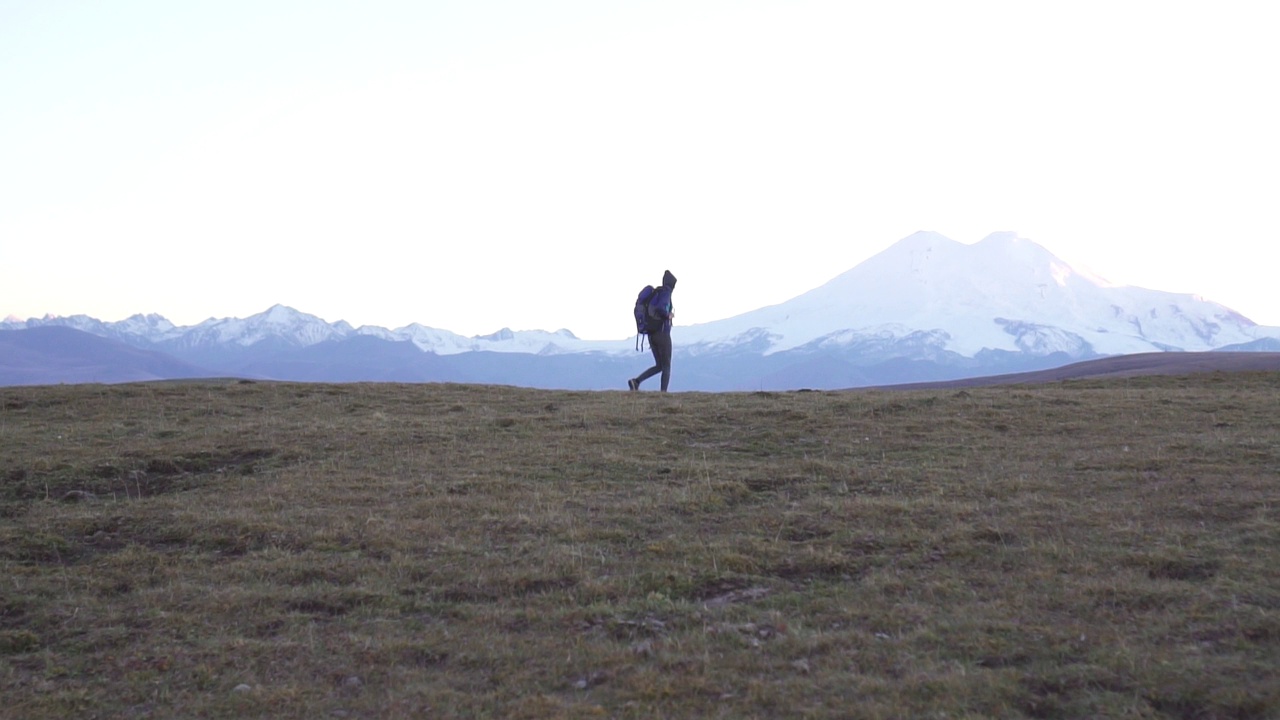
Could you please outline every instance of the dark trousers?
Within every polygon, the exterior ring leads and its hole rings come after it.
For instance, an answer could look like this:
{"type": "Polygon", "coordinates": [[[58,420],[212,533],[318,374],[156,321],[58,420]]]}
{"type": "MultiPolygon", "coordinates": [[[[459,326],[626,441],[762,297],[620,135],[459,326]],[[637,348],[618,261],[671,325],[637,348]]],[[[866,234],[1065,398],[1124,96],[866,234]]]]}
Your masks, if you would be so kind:
{"type": "Polygon", "coordinates": [[[636,378],[638,384],[652,376],[661,373],[661,391],[667,392],[671,373],[672,343],[669,332],[657,332],[649,334],[650,348],[656,364],[636,378]]]}

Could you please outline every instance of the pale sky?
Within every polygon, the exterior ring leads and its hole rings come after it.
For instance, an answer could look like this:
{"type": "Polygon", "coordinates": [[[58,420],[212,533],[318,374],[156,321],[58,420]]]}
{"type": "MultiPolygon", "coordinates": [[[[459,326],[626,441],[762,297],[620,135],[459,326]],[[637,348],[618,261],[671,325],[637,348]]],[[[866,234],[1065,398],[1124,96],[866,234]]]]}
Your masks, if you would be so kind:
{"type": "Polygon", "coordinates": [[[1280,14],[1267,2],[874,2],[795,0],[284,1],[280,0],[0,0],[0,317],[87,314],[107,321],[154,311],[183,326],[212,317],[246,317],[279,302],[329,320],[395,327],[415,322],[472,336],[501,329],[570,329],[585,339],[617,339],[633,334],[629,309],[640,286],[675,272],[678,323],[706,322],[780,302],[813,288],[918,230],[933,230],[967,244],[1009,229],[1116,283],[1204,295],[1267,325],[1279,325],[1280,205],[1280,14]]]}

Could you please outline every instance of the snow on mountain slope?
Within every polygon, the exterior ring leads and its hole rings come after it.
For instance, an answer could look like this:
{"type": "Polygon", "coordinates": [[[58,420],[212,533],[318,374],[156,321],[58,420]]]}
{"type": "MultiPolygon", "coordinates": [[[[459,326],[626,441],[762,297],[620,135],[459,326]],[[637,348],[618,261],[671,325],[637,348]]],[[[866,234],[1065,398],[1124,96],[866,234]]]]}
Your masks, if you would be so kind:
{"type": "Polygon", "coordinates": [[[136,344],[139,340],[147,342],[152,342],[177,336],[182,330],[158,314],[136,314],[118,322],[104,322],[83,314],[66,317],[47,315],[42,318],[23,321],[12,315],[0,324],[0,329],[20,329],[42,327],[67,327],[101,337],[113,338],[136,344]]]}
{"type": "Polygon", "coordinates": [[[264,312],[242,320],[236,319],[209,320],[184,333],[184,343],[226,343],[249,346],[269,338],[282,339],[289,344],[306,347],[320,342],[341,339],[355,334],[375,336],[387,340],[412,342],[423,351],[443,355],[477,351],[540,354],[613,350],[622,343],[582,341],[568,331],[515,331],[505,328],[493,334],[468,338],[449,331],[413,324],[395,330],[363,325],[358,331],[345,322],[328,323],[320,318],[277,304],[264,312]]]}
{"type": "Polygon", "coordinates": [[[154,313],[149,314],[136,314],[111,325],[116,332],[140,338],[165,338],[175,336],[175,331],[181,331],[174,324],[162,316],[154,313]]]}
{"type": "Polygon", "coordinates": [[[445,330],[428,327],[415,323],[395,330],[366,326],[359,329],[357,333],[374,335],[389,340],[410,340],[423,351],[443,355],[449,355],[477,351],[538,354],[556,354],[580,352],[617,352],[626,344],[618,341],[586,341],[579,339],[569,331],[564,329],[553,332],[539,330],[527,331],[515,331],[505,328],[489,335],[467,337],[445,330]]]}
{"type": "Polygon", "coordinates": [[[234,318],[210,319],[186,330],[181,337],[181,344],[188,347],[223,344],[250,346],[268,339],[280,340],[288,344],[304,347],[329,340],[341,339],[355,332],[346,322],[329,323],[313,315],[302,313],[283,305],[277,304],[263,312],[243,319],[234,318]]]}
{"type": "Polygon", "coordinates": [[[416,323],[393,330],[375,326],[363,326],[356,330],[344,321],[329,323],[318,317],[278,304],[263,312],[243,319],[235,318],[210,319],[193,326],[179,327],[158,315],[135,315],[118,322],[103,322],[84,315],[23,320],[11,317],[0,323],[0,329],[20,329],[50,325],[69,327],[100,336],[159,345],[170,344],[191,348],[225,345],[248,347],[267,340],[291,346],[303,347],[356,335],[368,335],[391,341],[409,341],[425,352],[447,355],[479,351],[546,355],[585,352],[619,353],[632,347],[630,341],[588,341],[579,339],[566,328],[552,332],[540,330],[515,331],[505,328],[489,335],[470,337],[416,323]]]}
{"type": "Polygon", "coordinates": [[[567,329],[562,329],[552,332],[537,330],[513,331],[506,327],[495,333],[474,338],[474,349],[495,352],[519,352],[545,355],[586,352],[615,352],[630,347],[629,341],[591,341],[579,339],[567,329]]]}
{"type": "Polygon", "coordinates": [[[1163,350],[1205,350],[1277,334],[1277,329],[1260,328],[1236,312],[1194,296],[1119,286],[1077,271],[1038,244],[1011,233],[996,233],[970,246],[932,232],[919,231],[818,288],[786,302],[724,320],[677,329],[677,343],[700,346],[704,351],[768,335],[768,352],[777,352],[824,340],[839,342],[866,335],[900,337],[915,331],[939,331],[943,348],[970,357],[984,349],[1048,354],[1053,352],[1114,354],[1163,350]]]}
{"type": "Polygon", "coordinates": [[[109,334],[108,324],[86,315],[80,314],[69,316],[58,316],[50,314],[40,318],[31,318],[24,321],[19,319],[15,316],[11,316],[0,324],[0,329],[24,329],[53,326],[66,327],[101,336],[105,336],[109,334]]]}

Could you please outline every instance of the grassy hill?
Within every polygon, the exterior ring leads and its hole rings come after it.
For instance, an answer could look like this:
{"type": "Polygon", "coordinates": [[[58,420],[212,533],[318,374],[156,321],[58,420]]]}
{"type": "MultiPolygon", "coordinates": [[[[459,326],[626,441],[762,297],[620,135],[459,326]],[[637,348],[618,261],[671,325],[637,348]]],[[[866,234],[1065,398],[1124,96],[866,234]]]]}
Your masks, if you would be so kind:
{"type": "Polygon", "coordinates": [[[210,382],[0,388],[0,718],[306,717],[750,717],[1263,718],[1280,716],[1280,422],[1280,373],[1220,373],[990,388],[733,394],[570,393],[483,386],[210,382]]]}

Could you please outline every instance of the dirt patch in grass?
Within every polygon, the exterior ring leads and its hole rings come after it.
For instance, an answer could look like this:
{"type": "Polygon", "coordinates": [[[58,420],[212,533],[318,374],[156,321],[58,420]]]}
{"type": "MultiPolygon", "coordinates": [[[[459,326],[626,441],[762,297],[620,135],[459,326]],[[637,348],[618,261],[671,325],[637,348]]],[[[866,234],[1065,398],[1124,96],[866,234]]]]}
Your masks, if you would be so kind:
{"type": "Polygon", "coordinates": [[[100,460],[87,465],[50,463],[41,457],[30,466],[5,467],[0,503],[4,515],[12,516],[21,512],[30,502],[53,500],[70,503],[102,500],[137,499],[196,489],[217,481],[223,476],[250,475],[269,467],[278,454],[275,450],[255,448],[216,451],[198,450],[179,454],[152,456],[140,454],[100,460]]]}

